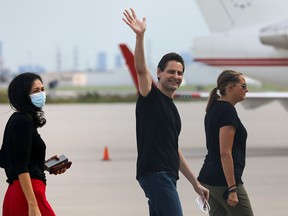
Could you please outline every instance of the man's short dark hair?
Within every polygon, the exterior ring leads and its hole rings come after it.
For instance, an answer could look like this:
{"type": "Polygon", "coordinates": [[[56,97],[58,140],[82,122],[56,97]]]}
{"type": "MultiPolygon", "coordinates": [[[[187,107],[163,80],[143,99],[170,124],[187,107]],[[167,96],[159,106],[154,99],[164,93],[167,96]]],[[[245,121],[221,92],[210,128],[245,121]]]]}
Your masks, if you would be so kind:
{"type": "Polygon", "coordinates": [[[170,53],[165,54],[161,59],[158,64],[157,68],[161,70],[162,71],[164,71],[166,67],[168,62],[173,60],[181,63],[183,68],[183,73],[185,69],[185,66],[183,58],[178,54],[174,52],[170,52],[170,53]]]}

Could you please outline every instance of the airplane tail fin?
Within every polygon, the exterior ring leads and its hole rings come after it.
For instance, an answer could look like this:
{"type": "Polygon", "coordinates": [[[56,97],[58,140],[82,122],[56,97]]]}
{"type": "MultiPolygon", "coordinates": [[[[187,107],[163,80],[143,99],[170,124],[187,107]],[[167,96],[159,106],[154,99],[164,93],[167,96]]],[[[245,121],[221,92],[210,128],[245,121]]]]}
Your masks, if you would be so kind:
{"type": "Polygon", "coordinates": [[[133,80],[133,82],[138,92],[139,88],[139,87],[137,75],[134,63],[134,56],[132,52],[130,50],[126,44],[121,44],[119,45],[122,55],[126,62],[126,66],[127,65],[131,76],[133,80]]]}
{"type": "MultiPolygon", "coordinates": [[[[133,80],[133,82],[137,91],[139,91],[139,87],[137,74],[134,62],[134,56],[133,54],[126,44],[121,44],[119,45],[122,55],[126,62],[126,64],[128,67],[128,69],[133,80]]],[[[156,86],[156,84],[154,80],[152,80],[153,85],[156,86]]]]}
{"type": "Polygon", "coordinates": [[[269,0],[260,0],[262,1],[250,0],[243,1],[237,0],[196,0],[199,8],[211,32],[224,31],[236,27],[240,27],[259,24],[268,24],[275,21],[275,17],[280,20],[286,17],[287,18],[288,1],[284,0],[273,1],[269,0]]]}

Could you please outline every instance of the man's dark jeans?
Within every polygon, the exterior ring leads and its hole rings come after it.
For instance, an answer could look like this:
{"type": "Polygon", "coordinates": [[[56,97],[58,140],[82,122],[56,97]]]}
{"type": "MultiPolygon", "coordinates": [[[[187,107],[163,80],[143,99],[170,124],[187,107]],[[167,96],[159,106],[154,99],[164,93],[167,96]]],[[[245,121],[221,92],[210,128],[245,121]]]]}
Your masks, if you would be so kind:
{"type": "Polygon", "coordinates": [[[148,198],[149,210],[150,216],[183,216],[182,209],[181,205],[176,186],[177,179],[178,178],[166,171],[161,171],[159,172],[151,173],[140,177],[138,180],[140,185],[144,191],[147,198],[148,198]]]}

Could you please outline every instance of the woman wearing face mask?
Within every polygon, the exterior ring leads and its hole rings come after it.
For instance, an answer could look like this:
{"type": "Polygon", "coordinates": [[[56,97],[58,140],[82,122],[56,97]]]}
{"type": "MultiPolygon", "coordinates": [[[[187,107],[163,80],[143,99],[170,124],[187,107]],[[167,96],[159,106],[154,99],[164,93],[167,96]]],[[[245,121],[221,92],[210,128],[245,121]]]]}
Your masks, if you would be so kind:
{"type": "MultiPolygon", "coordinates": [[[[3,209],[3,216],[41,216],[56,216],[47,200],[45,195],[46,185],[46,179],[44,169],[46,146],[44,142],[38,133],[37,128],[45,125],[46,121],[42,108],[45,103],[46,97],[41,77],[33,73],[23,73],[13,79],[8,88],[8,96],[10,101],[10,105],[15,111],[11,116],[8,121],[5,128],[1,153],[1,166],[4,167],[9,185],[4,198],[3,209]]],[[[65,173],[65,169],[60,169],[57,174],[65,173]]]]}

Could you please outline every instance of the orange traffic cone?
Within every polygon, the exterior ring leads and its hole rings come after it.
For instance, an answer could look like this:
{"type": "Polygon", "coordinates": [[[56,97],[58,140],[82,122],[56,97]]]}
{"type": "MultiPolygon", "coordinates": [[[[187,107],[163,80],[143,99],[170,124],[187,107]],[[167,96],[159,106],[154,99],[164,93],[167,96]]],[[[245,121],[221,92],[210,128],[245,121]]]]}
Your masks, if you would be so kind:
{"type": "Polygon", "coordinates": [[[103,159],[101,160],[105,161],[109,161],[110,160],[109,155],[108,148],[107,145],[104,149],[103,159]]]}

